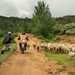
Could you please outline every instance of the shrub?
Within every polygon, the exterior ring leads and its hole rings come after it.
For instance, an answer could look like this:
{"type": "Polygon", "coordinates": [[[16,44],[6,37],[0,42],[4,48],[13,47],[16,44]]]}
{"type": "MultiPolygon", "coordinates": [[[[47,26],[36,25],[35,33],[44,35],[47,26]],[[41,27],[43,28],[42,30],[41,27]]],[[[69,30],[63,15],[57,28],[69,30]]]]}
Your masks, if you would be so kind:
{"type": "Polygon", "coordinates": [[[0,32],[0,37],[3,37],[3,32],[0,32]]]}

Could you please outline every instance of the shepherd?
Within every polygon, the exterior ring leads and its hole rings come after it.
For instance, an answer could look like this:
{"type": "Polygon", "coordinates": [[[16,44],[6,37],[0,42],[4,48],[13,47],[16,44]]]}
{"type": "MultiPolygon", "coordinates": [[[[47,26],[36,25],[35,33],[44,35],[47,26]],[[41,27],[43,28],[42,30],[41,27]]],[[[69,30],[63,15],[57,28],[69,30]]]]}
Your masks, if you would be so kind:
{"type": "Polygon", "coordinates": [[[3,43],[5,45],[5,49],[8,50],[11,48],[10,46],[13,39],[12,34],[11,32],[7,32],[4,36],[3,43]]]}

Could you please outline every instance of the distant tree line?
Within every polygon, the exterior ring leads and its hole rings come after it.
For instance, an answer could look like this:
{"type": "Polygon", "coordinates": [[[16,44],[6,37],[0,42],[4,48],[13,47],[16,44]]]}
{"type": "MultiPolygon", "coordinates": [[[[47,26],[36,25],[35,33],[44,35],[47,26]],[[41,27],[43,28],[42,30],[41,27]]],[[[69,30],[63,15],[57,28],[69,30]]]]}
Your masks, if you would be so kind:
{"type": "Polygon", "coordinates": [[[25,31],[26,32],[28,28],[29,24],[30,26],[31,19],[26,18],[24,19],[13,17],[6,17],[0,16],[0,31],[4,32],[8,31],[15,32],[24,32],[25,31]]]}
{"type": "Polygon", "coordinates": [[[55,18],[56,22],[60,24],[66,24],[71,23],[75,23],[75,15],[69,15],[67,16],[59,17],[55,18]]]}

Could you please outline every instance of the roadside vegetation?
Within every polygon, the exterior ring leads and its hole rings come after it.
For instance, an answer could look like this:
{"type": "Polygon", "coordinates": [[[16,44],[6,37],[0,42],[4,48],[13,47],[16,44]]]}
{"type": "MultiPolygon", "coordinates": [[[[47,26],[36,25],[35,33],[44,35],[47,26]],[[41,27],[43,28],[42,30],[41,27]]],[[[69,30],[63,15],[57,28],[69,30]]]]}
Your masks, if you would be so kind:
{"type": "Polygon", "coordinates": [[[4,46],[2,43],[3,39],[3,34],[5,33],[0,33],[0,64],[2,62],[15,51],[16,47],[16,45],[15,40],[12,41],[11,48],[10,50],[4,50],[4,52],[5,53],[1,54],[1,51],[4,46]]]}
{"type": "Polygon", "coordinates": [[[64,66],[75,66],[75,58],[71,58],[68,54],[60,54],[54,53],[56,54],[45,51],[46,58],[47,56],[49,60],[54,60],[58,61],[58,63],[64,66]]]}
{"type": "Polygon", "coordinates": [[[69,75],[75,75],[75,72],[70,72],[69,75]]]}
{"type": "Polygon", "coordinates": [[[10,50],[6,50],[5,49],[4,54],[0,54],[0,63],[4,61],[6,59],[15,51],[16,45],[17,44],[12,44],[12,48],[10,50]]]}

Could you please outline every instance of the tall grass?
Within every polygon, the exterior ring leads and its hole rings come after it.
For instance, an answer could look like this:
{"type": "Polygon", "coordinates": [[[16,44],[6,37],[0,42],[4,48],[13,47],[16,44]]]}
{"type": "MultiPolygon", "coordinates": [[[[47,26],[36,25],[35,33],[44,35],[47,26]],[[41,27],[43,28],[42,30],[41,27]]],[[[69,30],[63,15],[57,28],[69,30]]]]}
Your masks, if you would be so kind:
{"type": "Polygon", "coordinates": [[[75,66],[75,58],[71,58],[68,54],[59,54],[61,53],[58,54],[54,53],[50,53],[50,52],[46,50],[44,51],[46,58],[47,56],[48,60],[54,60],[58,61],[58,63],[64,66],[75,66]]]}
{"type": "Polygon", "coordinates": [[[0,62],[2,62],[8,58],[15,50],[16,48],[16,44],[14,44],[16,43],[12,44],[12,48],[11,49],[7,51],[5,50],[4,54],[0,54],[0,62]]]}

